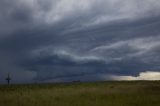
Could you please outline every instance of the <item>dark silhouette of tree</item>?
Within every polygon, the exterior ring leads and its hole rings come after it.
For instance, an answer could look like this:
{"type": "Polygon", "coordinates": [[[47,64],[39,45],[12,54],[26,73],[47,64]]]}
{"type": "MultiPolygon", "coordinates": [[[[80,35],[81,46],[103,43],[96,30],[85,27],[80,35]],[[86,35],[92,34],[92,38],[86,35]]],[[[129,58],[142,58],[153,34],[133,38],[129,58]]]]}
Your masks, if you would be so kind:
{"type": "Polygon", "coordinates": [[[11,80],[9,73],[6,79],[9,86],[10,83],[10,79],[11,80]]]}

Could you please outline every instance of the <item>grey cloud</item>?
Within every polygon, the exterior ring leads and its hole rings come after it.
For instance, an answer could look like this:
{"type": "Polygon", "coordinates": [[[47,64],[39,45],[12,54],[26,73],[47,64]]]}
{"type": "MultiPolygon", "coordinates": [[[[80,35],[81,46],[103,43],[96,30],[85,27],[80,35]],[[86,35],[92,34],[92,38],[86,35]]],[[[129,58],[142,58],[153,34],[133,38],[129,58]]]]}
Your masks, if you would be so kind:
{"type": "MultiPolygon", "coordinates": [[[[1,21],[0,30],[0,58],[1,56],[0,65],[0,74],[1,78],[4,78],[8,70],[12,70],[13,77],[20,72],[19,79],[22,79],[21,74],[23,77],[25,72],[29,75],[22,81],[30,79],[44,80],[70,78],[74,77],[74,79],[79,78],[83,79],[83,76],[95,76],[95,79],[101,79],[99,74],[131,75],[138,75],[140,72],[148,70],[159,71],[159,59],[160,15],[159,9],[160,3],[158,0],[129,0],[98,0],[82,0],[78,1],[72,0],[48,0],[44,2],[43,0],[0,0],[0,23],[1,21]]],[[[0,79],[0,83],[4,80],[0,79]]],[[[93,78],[89,77],[88,80],[93,78]]]]}

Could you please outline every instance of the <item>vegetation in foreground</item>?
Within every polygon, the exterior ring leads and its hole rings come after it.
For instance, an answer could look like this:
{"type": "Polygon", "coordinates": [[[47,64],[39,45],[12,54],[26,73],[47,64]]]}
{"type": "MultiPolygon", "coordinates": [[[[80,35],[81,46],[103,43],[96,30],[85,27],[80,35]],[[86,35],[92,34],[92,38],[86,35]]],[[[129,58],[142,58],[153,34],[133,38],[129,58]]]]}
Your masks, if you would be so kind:
{"type": "Polygon", "coordinates": [[[149,81],[151,82],[143,81],[127,82],[123,81],[119,82],[114,82],[110,81],[112,82],[103,82],[73,83],[50,84],[40,84],[18,85],[0,85],[0,106],[160,106],[160,81],[149,81]]]}

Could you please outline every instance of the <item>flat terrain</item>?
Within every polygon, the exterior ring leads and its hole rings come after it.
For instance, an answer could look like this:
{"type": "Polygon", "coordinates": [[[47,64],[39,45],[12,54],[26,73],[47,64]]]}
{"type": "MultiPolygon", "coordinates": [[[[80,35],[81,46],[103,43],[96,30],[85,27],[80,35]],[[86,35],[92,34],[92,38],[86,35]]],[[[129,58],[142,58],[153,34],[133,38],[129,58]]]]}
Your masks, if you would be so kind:
{"type": "Polygon", "coordinates": [[[72,83],[50,84],[42,84],[10,85],[0,85],[0,106],[160,106],[160,81],[149,81],[151,82],[143,81],[134,81],[128,82],[124,81],[118,82],[108,81],[110,82],[100,82],[72,83]]]}

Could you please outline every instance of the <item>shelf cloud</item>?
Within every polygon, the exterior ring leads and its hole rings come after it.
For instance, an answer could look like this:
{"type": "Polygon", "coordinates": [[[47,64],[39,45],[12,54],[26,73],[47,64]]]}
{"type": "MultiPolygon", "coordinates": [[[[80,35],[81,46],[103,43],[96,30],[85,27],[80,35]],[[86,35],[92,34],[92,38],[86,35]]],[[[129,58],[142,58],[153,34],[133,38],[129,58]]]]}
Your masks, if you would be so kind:
{"type": "Polygon", "coordinates": [[[63,81],[82,80],[86,81],[95,80],[112,80],[116,79],[147,80],[152,80],[159,79],[160,67],[160,12],[160,0],[90,0],[81,0],[77,1],[73,0],[14,0],[1,0],[0,3],[0,74],[0,83],[4,83],[4,79],[9,72],[13,78],[13,82],[22,82],[49,81],[63,81]],[[107,76],[107,78],[103,77],[107,76]],[[153,71],[146,71],[151,70],[153,71]]]}

